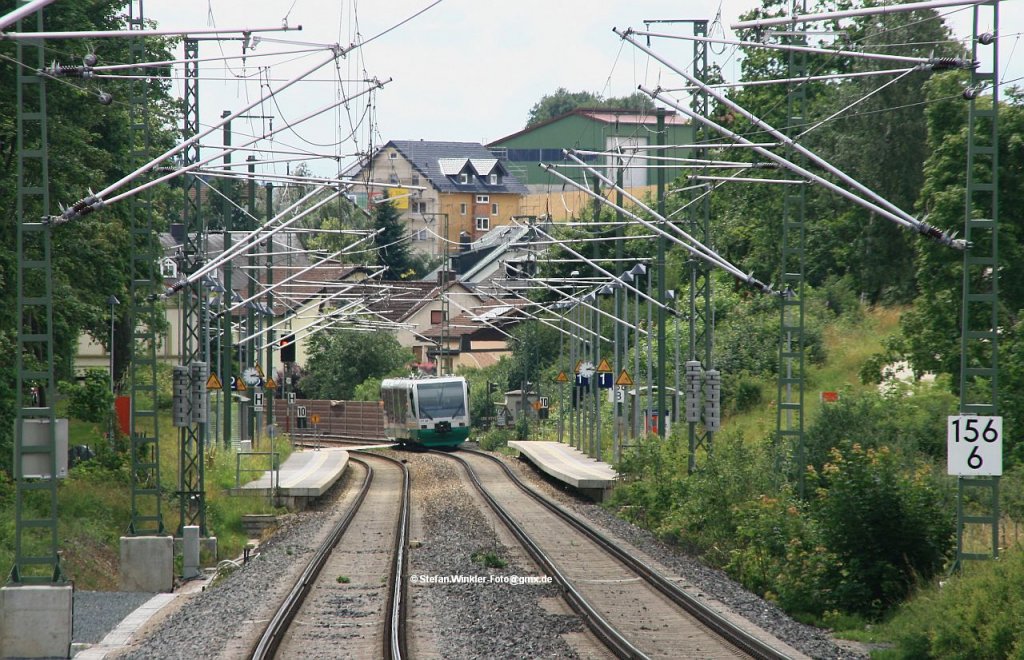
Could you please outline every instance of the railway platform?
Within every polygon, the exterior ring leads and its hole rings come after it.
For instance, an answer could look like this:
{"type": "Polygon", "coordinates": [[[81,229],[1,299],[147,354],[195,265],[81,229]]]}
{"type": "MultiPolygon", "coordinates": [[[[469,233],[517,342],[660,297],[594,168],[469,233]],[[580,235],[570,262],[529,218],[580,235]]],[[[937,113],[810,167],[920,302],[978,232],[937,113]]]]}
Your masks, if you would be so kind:
{"type": "Polygon", "coordinates": [[[614,485],[618,475],[608,463],[601,462],[566,444],[550,441],[510,441],[508,446],[519,451],[520,455],[545,473],[558,480],[571,486],[586,496],[598,502],[602,501],[614,485]]]}
{"type": "Polygon", "coordinates": [[[275,497],[276,502],[292,510],[303,510],[310,500],[320,497],[335,484],[347,468],[349,454],[346,450],[334,448],[324,448],[317,450],[294,451],[280,466],[276,471],[264,471],[260,477],[232,490],[232,494],[275,497]]]}

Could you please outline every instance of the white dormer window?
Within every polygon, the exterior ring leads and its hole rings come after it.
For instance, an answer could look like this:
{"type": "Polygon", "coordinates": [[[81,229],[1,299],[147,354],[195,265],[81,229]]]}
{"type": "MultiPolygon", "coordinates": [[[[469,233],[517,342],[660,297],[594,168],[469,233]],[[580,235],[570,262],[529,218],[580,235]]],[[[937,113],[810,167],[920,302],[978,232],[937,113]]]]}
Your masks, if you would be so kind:
{"type": "Polygon", "coordinates": [[[489,185],[496,185],[500,184],[500,178],[498,174],[494,173],[489,175],[489,185]]]}
{"type": "Polygon", "coordinates": [[[462,184],[468,184],[469,182],[469,177],[468,173],[461,173],[459,176],[459,183],[462,184]]]}

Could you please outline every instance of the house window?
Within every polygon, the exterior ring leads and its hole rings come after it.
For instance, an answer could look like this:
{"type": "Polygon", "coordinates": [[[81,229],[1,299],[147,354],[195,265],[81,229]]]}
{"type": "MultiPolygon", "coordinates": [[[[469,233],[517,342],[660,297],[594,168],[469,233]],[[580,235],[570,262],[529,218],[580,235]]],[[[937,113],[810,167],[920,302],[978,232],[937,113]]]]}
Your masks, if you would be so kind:
{"type": "Polygon", "coordinates": [[[392,160],[397,159],[398,153],[393,151],[388,153],[388,158],[392,160]]]}
{"type": "Polygon", "coordinates": [[[430,320],[431,324],[441,324],[444,320],[444,314],[443,310],[431,310],[431,316],[430,320]]]}
{"type": "Polygon", "coordinates": [[[496,203],[492,203],[491,206],[491,215],[493,216],[497,216],[498,214],[498,204],[496,203]]]}
{"type": "Polygon", "coordinates": [[[469,182],[469,176],[467,173],[463,173],[459,175],[459,180],[460,184],[468,184],[469,182]]]}
{"type": "Polygon", "coordinates": [[[413,201],[412,204],[412,213],[427,213],[427,203],[424,201],[413,201]]]}
{"type": "Polygon", "coordinates": [[[489,231],[489,217],[475,217],[476,229],[479,231],[489,231]]]}
{"type": "Polygon", "coordinates": [[[460,206],[460,215],[466,215],[467,211],[467,204],[465,203],[461,203],[460,206]]]}
{"type": "Polygon", "coordinates": [[[420,183],[420,178],[418,175],[414,174],[412,175],[411,176],[411,185],[419,185],[420,183]]]}
{"type": "Polygon", "coordinates": [[[427,241],[429,237],[426,229],[422,229],[413,233],[413,241],[427,241]]]}
{"type": "Polygon", "coordinates": [[[489,175],[489,181],[490,185],[499,185],[500,183],[500,178],[498,174],[493,173],[489,175]]]}
{"type": "Polygon", "coordinates": [[[485,204],[489,202],[489,196],[487,195],[476,195],[476,203],[479,204],[485,204]]]}
{"type": "Polygon", "coordinates": [[[390,174],[389,177],[389,183],[392,184],[399,184],[399,177],[395,174],[390,174]]]}

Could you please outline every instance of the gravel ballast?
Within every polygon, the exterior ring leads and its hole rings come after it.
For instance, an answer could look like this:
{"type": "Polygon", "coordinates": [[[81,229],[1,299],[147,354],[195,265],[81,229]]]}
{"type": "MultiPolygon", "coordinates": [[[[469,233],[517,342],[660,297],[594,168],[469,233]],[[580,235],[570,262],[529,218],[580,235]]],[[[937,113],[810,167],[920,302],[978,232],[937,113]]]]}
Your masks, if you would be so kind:
{"type": "MultiPolygon", "coordinates": [[[[494,581],[491,576],[533,576],[539,573],[519,548],[508,547],[461,478],[456,465],[442,456],[403,453],[412,471],[413,529],[411,536],[409,597],[414,609],[410,634],[424,639],[412,647],[435,657],[577,657],[582,654],[568,640],[587,636],[580,620],[566,609],[549,605],[561,598],[555,585],[516,585],[494,581]],[[476,576],[489,582],[477,584],[429,582],[420,576],[476,576]],[[481,558],[488,553],[509,563],[503,567],[487,567],[481,558]]],[[[240,658],[297,573],[304,567],[330,524],[347,506],[347,497],[362,479],[362,472],[351,469],[317,505],[302,513],[287,515],[273,537],[260,546],[258,557],[202,592],[179,598],[139,633],[130,646],[111,657],[138,658],[240,658]]],[[[840,659],[867,658],[866,653],[837,646],[825,631],[793,621],[775,606],[750,593],[726,576],[598,506],[582,501],[545,482],[530,466],[509,457],[502,459],[537,488],[614,537],[627,541],[662,567],[666,574],[682,577],[708,595],[813,658],[840,659]]],[[[150,594],[88,593],[76,594],[74,641],[95,643],[150,594]]],[[[345,650],[335,649],[341,658],[345,650]]]]}

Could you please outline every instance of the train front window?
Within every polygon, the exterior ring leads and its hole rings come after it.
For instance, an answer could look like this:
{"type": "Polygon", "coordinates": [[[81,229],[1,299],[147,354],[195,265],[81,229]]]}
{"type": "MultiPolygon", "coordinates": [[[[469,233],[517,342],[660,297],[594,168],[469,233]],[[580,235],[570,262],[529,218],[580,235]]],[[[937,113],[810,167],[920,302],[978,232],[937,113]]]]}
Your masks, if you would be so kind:
{"type": "Polygon", "coordinates": [[[420,416],[431,418],[452,417],[465,414],[463,392],[460,382],[448,382],[446,383],[420,383],[417,387],[417,392],[420,416]]]}

